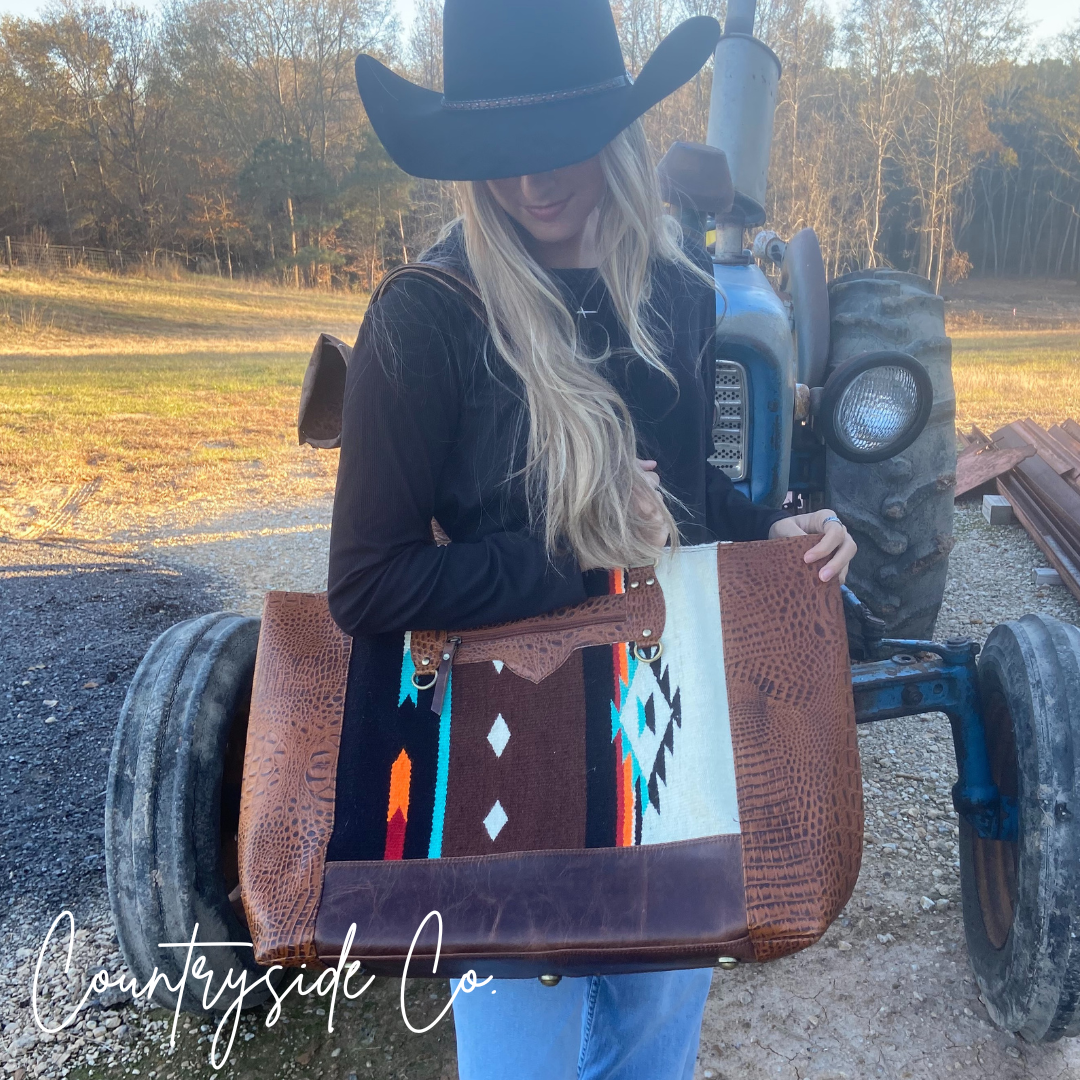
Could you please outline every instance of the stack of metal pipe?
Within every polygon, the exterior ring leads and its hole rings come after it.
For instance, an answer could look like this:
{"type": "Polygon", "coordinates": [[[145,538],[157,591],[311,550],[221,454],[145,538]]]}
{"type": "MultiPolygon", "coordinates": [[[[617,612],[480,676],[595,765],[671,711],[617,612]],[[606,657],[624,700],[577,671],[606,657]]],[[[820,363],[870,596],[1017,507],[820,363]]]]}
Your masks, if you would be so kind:
{"type": "Polygon", "coordinates": [[[994,481],[999,493],[1008,500],[1016,516],[1073,594],[1080,600],[1080,424],[1070,418],[1046,430],[1029,418],[1008,424],[988,437],[975,426],[969,435],[960,437],[966,444],[957,459],[957,496],[994,481]]]}

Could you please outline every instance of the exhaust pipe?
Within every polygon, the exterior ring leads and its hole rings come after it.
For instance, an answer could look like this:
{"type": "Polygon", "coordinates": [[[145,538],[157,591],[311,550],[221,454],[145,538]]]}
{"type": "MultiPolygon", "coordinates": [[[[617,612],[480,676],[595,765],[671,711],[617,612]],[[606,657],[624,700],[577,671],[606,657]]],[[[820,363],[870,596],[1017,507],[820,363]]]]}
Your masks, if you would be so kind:
{"type": "Polygon", "coordinates": [[[729,0],[724,29],[724,35],[734,34],[753,35],[754,24],[756,11],[756,0],[729,0]]]}
{"type": "Polygon", "coordinates": [[[707,144],[725,151],[736,191],[732,225],[739,223],[744,229],[765,223],[764,205],[773,133],[774,117],[781,64],[772,50],[752,36],[756,4],[755,0],[729,0],[724,33],[717,46],[707,139],[707,144]]]}

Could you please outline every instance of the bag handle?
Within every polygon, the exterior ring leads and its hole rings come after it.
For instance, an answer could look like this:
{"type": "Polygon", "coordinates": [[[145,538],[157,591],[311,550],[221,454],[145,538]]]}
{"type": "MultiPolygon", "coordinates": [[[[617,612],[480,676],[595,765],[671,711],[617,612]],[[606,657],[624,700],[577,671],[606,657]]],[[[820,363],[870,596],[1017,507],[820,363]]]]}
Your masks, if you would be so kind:
{"type": "Polygon", "coordinates": [[[559,668],[576,649],[597,645],[631,642],[638,660],[652,664],[662,656],[662,638],[666,621],[666,604],[654,566],[628,570],[624,592],[592,597],[582,603],[525,620],[460,631],[413,631],[410,636],[410,650],[414,668],[413,685],[420,689],[435,689],[431,708],[437,714],[441,713],[447,679],[452,664],[500,661],[514,673],[536,684],[559,668]]]}
{"type": "Polygon", "coordinates": [[[418,262],[404,264],[396,267],[385,274],[370,296],[369,305],[374,304],[392,283],[400,278],[413,276],[427,279],[447,288],[465,302],[475,316],[487,325],[487,313],[479,292],[471,280],[462,273],[441,264],[418,262]]]}

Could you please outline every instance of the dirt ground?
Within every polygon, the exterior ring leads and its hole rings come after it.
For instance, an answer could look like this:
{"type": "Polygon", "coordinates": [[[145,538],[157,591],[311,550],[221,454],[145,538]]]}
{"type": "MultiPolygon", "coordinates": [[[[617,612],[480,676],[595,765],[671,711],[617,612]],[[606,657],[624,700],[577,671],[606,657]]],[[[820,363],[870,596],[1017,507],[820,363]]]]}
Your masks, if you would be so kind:
{"type": "Polygon", "coordinates": [[[1069,279],[1011,278],[976,278],[945,286],[942,291],[946,304],[946,318],[949,331],[985,329],[1004,330],[1067,329],[1080,327],[1080,283],[1069,279]]]}

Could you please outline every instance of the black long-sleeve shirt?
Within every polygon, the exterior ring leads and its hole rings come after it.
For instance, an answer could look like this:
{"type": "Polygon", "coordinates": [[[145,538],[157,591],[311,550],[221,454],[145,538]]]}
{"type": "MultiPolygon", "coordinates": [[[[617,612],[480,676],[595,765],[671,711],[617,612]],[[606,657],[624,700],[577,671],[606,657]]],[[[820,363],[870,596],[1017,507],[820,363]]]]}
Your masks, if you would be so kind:
{"type": "MultiPolygon", "coordinates": [[[[528,426],[519,382],[491,344],[486,329],[461,297],[427,278],[403,276],[391,284],[365,315],[348,371],[344,400],[341,451],[330,546],[329,603],[334,620],[351,636],[425,628],[460,629],[529,617],[586,599],[586,581],[572,556],[550,558],[542,537],[530,528],[523,477],[528,426]],[[436,547],[430,530],[434,517],[453,542],[436,547]]],[[[714,366],[709,346],[715,327],[715,294],[685,270],[665,263],[655,270],[653,300],[657,335],[679,388],[636,356],[595,270],[553,270],[588,345],[599,354],[608,334],[613,353],[600,369],[626,402],[634,420],[641,458],[654,458],[665,488],[683,504],[673,508],[683,543],[763,539],[782,512],[750,503],[707,458],[711,450],[714,366]]],[[[459,241],[452,240],[427,256],[464,269],[459,241]]]]}

